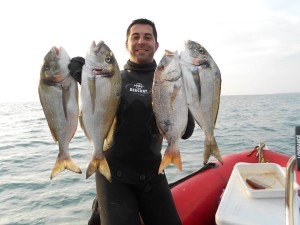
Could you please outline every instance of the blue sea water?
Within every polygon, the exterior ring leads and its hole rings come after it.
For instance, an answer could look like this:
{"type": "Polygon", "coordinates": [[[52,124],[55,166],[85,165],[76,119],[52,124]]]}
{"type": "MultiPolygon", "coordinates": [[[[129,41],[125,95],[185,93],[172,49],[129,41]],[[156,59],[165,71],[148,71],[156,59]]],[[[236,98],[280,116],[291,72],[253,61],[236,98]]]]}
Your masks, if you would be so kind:
{"type": "MultiPolygon", "coordinates": [[[[92,203],[96,193],[94,175],[88,179],[85,179],[85,171],[92,153],[92,147],[85,137],[80,126],[70,144],[70,152],[75,161],[80,165],[84,173],[80,175],[65,170],[52,180],[50,180],[50,174],[58,153],[58,149],[52,138],[39,102],[28,102],[24,103],[0,103],[0,225],[36,225],[40,224],[73,225],[79,225],[86,224],[91,214],[92,203]]],[[[270,149],[292,156],[295,152],[295,126],[300,126],[300,92],[290,94],[255,95],[239,96],[221,96],[220,108],[215,130],[215,136],[222,155],[228,154],[242,150],[251,149],[261,141],[265,142],[270,149]]],[[[170,183],[175,181],[197,170],[202,167],[204,134],[197,124],[193,136],[189,139],[180,141],[180,148],[183,164],[182,173],[171,165],[165,170],[170,183]]],[[[164,142],[163,152],[166,146],[164,142]]],[[[211,157],[211,161],[216,160],[211,157]]]]}

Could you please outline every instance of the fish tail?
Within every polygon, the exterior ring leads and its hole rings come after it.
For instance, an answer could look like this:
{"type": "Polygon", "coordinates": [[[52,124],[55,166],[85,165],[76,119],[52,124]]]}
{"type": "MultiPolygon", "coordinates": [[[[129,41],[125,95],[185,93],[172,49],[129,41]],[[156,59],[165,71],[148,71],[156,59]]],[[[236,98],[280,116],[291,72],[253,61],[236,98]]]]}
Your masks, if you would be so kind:
{"type": "Polygon", "coordinates": [[[182,163],[180,153],[178,147],[176,147],[173,149],[169,146],[168,146],[165,152],[159,168],[159,174],[161,174],[166,167],[170,164],[173,163],[181,172],[182,168],[182,163]]]}
{"type": "Polygon", "coordinates": [[[101,174],[105,176],[108,181],[111,181],[111,174],[109,166],[105,157],[104,158],[100,160],[100,165],[98,169],[98,170],[101,174]]]}
{"type": "Polygon", "coordinates": [[[213,138],[210,140],[207,138],[205,138],[204,147],[204,164],[206,164],[207,163],[210,156],[212,155],[222,164],[223,164],[223,160],[219,150],[218,146],[216,142],[215,137],[211,137],[213,138]]]}
{"type": "Polygon", "coordinates": [[[98,170],[101,174],[105,176],[105,178],[109,181],[111,181],[111,173],[109,167],[109,166],[105,157],[101,158],[102,159],[97,159],[94,155],[88,166],[86,173],[86,179],[87,179],[94,173],[98,170]]]}
{"type": "Polygon", "coordinates": [[[69,157],[69,158],[61,160],[62,159],[57,158],[56,162],[52,170],[52,172],[50,178],[51,180],[59,173],[65,170],[66,169],[72,171],[76,173],[81,174],[82,172],[79,166],[73,161],[71,157],[69,157]]]}

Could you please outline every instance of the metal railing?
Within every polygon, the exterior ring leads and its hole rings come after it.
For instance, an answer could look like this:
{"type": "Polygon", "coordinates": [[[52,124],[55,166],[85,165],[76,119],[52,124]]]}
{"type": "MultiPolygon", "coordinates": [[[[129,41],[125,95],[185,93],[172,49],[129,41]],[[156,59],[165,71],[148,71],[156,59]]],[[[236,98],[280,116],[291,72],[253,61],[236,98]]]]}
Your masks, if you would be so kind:
{"type": "Polygon", "coordinates": [[[295,193],[294,188],[294,180],[295,174],[294,176],[295,164],[296,166],[297,171],[300,171],[300,126],[296,126],[295,129],[295,155],[290,158],[287,164],[286,172],[285,187],[285,203],[286,221],[286,225],[294,225],[294,197],[295,193]]]}
{"type": "Polygon", "coordinates": [[[286,225],[294,225],[294,181],[294,168],[296,161],[296,160],[295,156],[292,156],[289,160],[287,164],[286,172],[285,185],[285,203],[286,221],[286,225]]]}

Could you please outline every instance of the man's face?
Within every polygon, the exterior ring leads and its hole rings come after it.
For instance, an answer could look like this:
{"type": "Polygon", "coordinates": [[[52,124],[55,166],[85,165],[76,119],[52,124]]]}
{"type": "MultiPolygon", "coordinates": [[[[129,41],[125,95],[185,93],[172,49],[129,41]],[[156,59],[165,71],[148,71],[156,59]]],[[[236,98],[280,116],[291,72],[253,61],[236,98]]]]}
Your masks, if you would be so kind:
{"type": "Polygon", "coordinates": [[[155,40],[155,38],[153,34],[153,30],[151,26],[146,24],[136,24],[131,27],[129,37],[128,35],[128,39],[126,42],[126,48],[127,50],[130,54],[130,61],[140,64],[144,64],[153,62],[153,58],[156,51],[159,45],[155,40]]]}

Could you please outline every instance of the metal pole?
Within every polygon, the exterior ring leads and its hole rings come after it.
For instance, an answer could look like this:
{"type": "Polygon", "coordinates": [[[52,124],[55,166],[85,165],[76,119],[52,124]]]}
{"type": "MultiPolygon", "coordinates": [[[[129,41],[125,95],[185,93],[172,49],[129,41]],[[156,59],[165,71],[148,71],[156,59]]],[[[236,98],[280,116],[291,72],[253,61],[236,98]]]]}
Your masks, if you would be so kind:
{"type": "Polygon", "coordinates": [[[295,156],[293,156],[289,159],[286,170],[285,187],[285,201],[286,221],[286,225],[294,225],[294,208],[293,210],[294,204],[294,168],[296,160],[295,156]]]}

